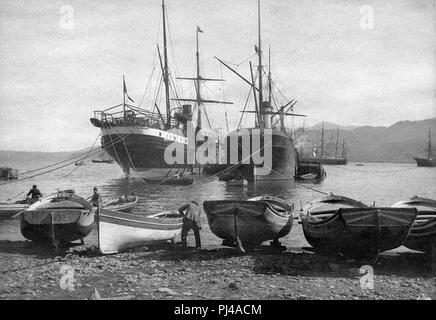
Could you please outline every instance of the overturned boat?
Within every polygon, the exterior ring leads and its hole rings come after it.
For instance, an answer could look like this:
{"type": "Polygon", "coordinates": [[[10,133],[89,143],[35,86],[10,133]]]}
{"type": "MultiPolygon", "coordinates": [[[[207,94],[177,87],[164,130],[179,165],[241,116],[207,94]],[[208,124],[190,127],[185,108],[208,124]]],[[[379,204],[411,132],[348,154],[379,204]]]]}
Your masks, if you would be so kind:
{"type": "Polygon", "coordinates": [[[60,245],[85,238],[92,230],[95,222],[94,215],[94,210],[91,204],[85,199],[70,192],[60,191],[56,195],[48,197],[31,205],[21,216],[21,233],[26,239],[37,242],[49,243],[56,247],[60,245]]]}
{"type": "Polygon", "coordinates": [[[100,209],[98,228],[98,243],[101,254],[111,254],[129,250],[138,247],[153,243],[164,242],[173,239],[181,233],[183,222],[183,218],[178,214],[169,212],[165,212],[153,215],[147,216],[103,209],[100,209]]]}
{"type": "Polygon", "coordinates": [[[431,254],[436,254],[436,202],[435,200],[423,198],[415,196],[413,198],[395,203],[392,207],[401,208],[415,208],[418,210],[418,214],[408,237],[406,241],[403,245],[410,249],[420,251],[431,254]]]}
{"type": "Polygon", "coordinates": [[[240,244],[244,248],[253,248],[265,241],[271,240],[278,245],[278,239],[287,235],[291,230],[293,223],[293,214],[294,206],[278,198],[270,196],[260,196],[244,201],[232,200],[210,201],[205,201],[203,207],[206,214],[211,231],[218,237],[224,240],[223,245],[235,246],[240,244]]]}
{"type": "Polygon", "coordinates": [[[314,247],[316,251],[328,254],[340,254],[354,258],[372,258],[377,257],[379,253],[396,248],[402,245],[408,236],[418,211],[414,208],[369,207],[358,201],[348,198],[334,195],[330,195],[323,199],[311,203],[301,214],[304,235],[309,244],[314,247]]]}

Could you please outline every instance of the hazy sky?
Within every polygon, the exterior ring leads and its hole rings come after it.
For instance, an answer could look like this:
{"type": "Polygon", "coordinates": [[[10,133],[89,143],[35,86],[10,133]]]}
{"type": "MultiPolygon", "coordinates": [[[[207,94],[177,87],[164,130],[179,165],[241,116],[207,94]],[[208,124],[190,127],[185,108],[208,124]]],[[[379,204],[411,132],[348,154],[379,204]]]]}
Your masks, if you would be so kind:
{"type": "MultiPolygon", "coordinates": [[[[131,0],[127,1],[105,0],[84,1],[74,0],[1,0],[0,5],[0,149],[53,151],[78,149],[90,146],[100,131],[88,122],[94,111],[122,102],[122,74],[126,76],[129,94],[137,103],[141,100],[154,67],[157,76],[156,42],[161,43],[161,0],[131,0]],[[73,15],[73,28],[67,23],[71,7],[73,15]]],[[[271,45],[273,78],[286,97],[299,100],[295,111],[309,115],[305,125],[312,125],[324,120],[344,125],[390,125],[401,120],[418,120],[436,116],[436,5],[434,0],[387,1],[279,0],[262,0],[264,54],[271,45]],[[361,20],[368,12],[366,6],[372,6],[374,29],[362,29],[361,20]]],[[[172,75],[193,76],[195,68],[195,29],[198,24],[204,32],[200,35],[203,76],[224,77],[224,97],[220,85],[207,83],[206,98],[233,100],[236,105],[227,107],[230,127],[235,128],[249,88],[231,73],[219,66],[214,56],[238,64],[253,55],[256,41],[257,0],[167,0],[172,49],[169,56],[174,59],[172,75]]],[[[215,127],[225,127],[224,106],[212,105],[207,107],[215,127]]],[[[193,95],[192,84],[184,82],[179,88],[185,98],[193,95]]],[[[236,67],[244,76],[249,77],[248,61],[236,67]]],[[[300,126],[303,120],[298,119],[294,122],[300,126]]],[[[153,90],[149,90],[147,97],[152,95],[153,90]]]]}

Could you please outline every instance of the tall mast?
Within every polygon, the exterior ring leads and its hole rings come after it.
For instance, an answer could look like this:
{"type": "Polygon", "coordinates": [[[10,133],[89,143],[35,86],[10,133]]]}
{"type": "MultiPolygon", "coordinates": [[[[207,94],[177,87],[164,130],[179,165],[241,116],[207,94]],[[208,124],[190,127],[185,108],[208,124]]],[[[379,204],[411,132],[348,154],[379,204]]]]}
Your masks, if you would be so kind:
{"type": "Polygon", "coordinates": [[[268,99],[269,105],[271,105],[272,93],[271,75],[271,48],[269,45],[269,55],[268,72],[268,99]]]}
{"type": "Polygon", "coordinates": [[[432,158],[431,157],[431,130],[429,127],[429,132],[428,147],[428,159],[432,158]]]}
{"type": "Polygon", "coordinates": [[[258,59],[259,87],[259,107],[261,118],[260,123],[261,121],[261,127],[263,127],[263,96],[262,70],[263,70],[262,62],[262,58],[261,35],[261,15],[260,0],[258,0],[258,53],[258,59]]]}
{"type": "Polygon", "coordinates": [[[197,69],[196,80],[196,90],[197,96],[196,94],[197,100],[197,130],[199,130],[202,128],[202,124],[201,117],[202,117],[201,110],[201,102],[200,81],[200,68],[199,47],[199,33],[200,29],[197,25],[196,34],[196,65],[197,69]]]}
{"type": "Polygon", "coordinates": [[[337,158],[337,156],[339,145],[339,128],[337,128],[337,138],[336,145],[335,154],[335,158],[337,158]]]}
{"type": "Polygon", "coordinates": [[[324,120],[322,123],[321,141],[321,158],[324,154],[324,120]]]}
{"type": "Polygon", "coordinates": [[[171,121],[170,112],[171,112],[170,105],[169,81],[169,74],[168,61],[167,48],[166,27],[165,3],[165,0],[162,0],[162,4],[163,24],[163,33],[164,55],[164,71],[163,78],[165,86],[165,90],[166,110],[166,129],[169,129],[171,125],[171,121]]]}

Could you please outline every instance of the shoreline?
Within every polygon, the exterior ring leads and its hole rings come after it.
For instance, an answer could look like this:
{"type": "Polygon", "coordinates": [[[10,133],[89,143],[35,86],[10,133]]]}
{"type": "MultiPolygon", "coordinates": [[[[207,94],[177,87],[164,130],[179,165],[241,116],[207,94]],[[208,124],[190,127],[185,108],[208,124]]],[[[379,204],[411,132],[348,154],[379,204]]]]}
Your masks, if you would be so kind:
{"type": "MultiPolygon", "coordinates": [[[[92,242],[72,247],[60,254],[46,247],[39,247],[28,241],[11,241],[5,240],[0,242],[0,299],[18,299],[22,300],[45,299],[128,299],[233,300],[263,300],[276,299],[280,300],[335,299],[355,300],[366,299],[436,299],[436,262],[428,256],[401,248],[381,254],[377,262],[373,264],[318,255],[307,250],[303,242],[294,241],[301,233],[301,226],[293,226],[293,237],[286,237],[282,243],[287,246],[287,250],[282,252],[272,250],[269,246],[263,246],[252,252],[242,254],[233,248],[221,247],[219,239],[210,238],[209,231],[202,231],[203,249],[199,251],[182,249],[169,243],[151,245],[128,252],[104,256],[100,255],[92,242]]],[[[189,234],[189,246],[193,244],[193,236],[189,234]]]]}

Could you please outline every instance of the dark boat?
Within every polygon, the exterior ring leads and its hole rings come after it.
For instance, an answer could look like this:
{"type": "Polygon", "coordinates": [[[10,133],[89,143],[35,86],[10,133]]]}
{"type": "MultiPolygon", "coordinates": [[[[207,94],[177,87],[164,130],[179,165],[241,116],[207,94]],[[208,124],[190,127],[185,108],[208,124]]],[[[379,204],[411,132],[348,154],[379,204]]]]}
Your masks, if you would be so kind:
{"type": "Polygon", "coordinates": [[[100,211],[98,225],[98,241],[101,254],[110,254],[124,251],[143,246],[151,243],[164,242],[171,240],[180,234],[183,224],[183,218],[177,213],[164,212],[157,214],[148,216],[101,209],[100,211]]]}
{"type": "Polygon", "coordinates": [[[16,169],[11,168],[7,167],[0,167],[0,180],[13,180],[18,179],[18,170],[16,169]]]}
{"type": "Polygon", "coordinates": [[[261,34],[261,19],[260,0],[258,3],[258,43],[255,47],[255,52],[258,57],[257,84],[251,62],[250,63],[251,80],[246,79],[222,60],[218,59],[221,63],[245,81],[250,87],[253,94],[254,110],[247,110],[243,107],[241,118],[246,114],[251,114],[255,116],[255,120],[254,127],[242,128],[239,125],[237,130],[229,133],[226,139],[227,146],[226,163],[230,165],[240,164],[232,170],[239,171],[243,178],[249,181],[268,180],[287,180],[294,179],[297,153],[294,144],[293,135],[291,131],[285,127],[285,116],[305,116],[293,113],[293,109],[297,101],[293,100],[280,105],[274,104],[275,100],[272,96],[273,84],[271,77],[271,62],[269,63],[268,78],[268,96],[263,94],[267,86],[264,83],[264,74],[261,34]],[[260,155],[268,153],[271,153],[271,163],[267,163],[259,164],[260,160],[255,158],[260,155]],[[237,153],[232,149],[233,141],[237,141],[238,148],[237,153]]]}
{"type": "Polygon", "coordinates": [[[436,254],[436,202],[435,200],[423,198],[415,196],[411,199],[397,202],[391,207],[404,208],[416,208],[418,211],[418,215],[414,223],[409,236],[403,245],[410,249],[420,251],[431,254],[436,254]]]}
{"type": "Polygon", "coordinates": [[[21,216],[21,233],[26,239],[37,242],[49,243],[56,247],[60,245],[85,238],[92,230],[94,225],[94,211],[92,205],[85,199],[70,192],[61,191],[57,195],[45,198],[31,205],[21,216]]]}
{"type": "Polygon", "coordinates": [[[150,184],[161,185],[180,185],[184,186],[188,185],[192,185],[194,180],[193,178],[180,176],[165,176],[163,177],[158,177],[144,178],[144,181],[150,184]]]}
{"type": "Polygon", "coordinates": [[[315,147],[311,156],[306,156],[300,155],[299,160],[303,162],[309,162],[314,161],[326,165],[346,165],[348,162],[346,152],[347,154],[345,141],[343,141],[342,146],[342,152],[340,157],[338,156],[339,144],[339,130],[338,128],[336,146],[335,150],[334,155],[326,155],[325,147],[324,134],[324,121],[322,124],[321,139],[321,143],[319,148],[315,147]]]}
{"type": "Polygon", "coordinates": [[[114,160],[110,159],[105,160],[93,159],[92,162],[95,163],[101,163],[110,164],[114,163],[114,160]]]}
{"type": "Polygon", "coordinates": [[[311,181],[319,181],[324,179],[327,175],[321,163],[320,163],[316,161],[300,161],[300,159],[297,163],[296,172],[295,176],[296,180],[311,181]]]}
{"type": "Polygon", "coordinates": [[[126,198],[113,200],[103,205],[102,208],[107,210],[125,212],[131,212],[134,208],[138,202],[139,198],[138,196],[129,196],[126,198]]]}
{"type": "MultiPolygon", "coordinates": [[[[127,174],[131,174],[136,177],[149,179],[164,176],[171,170],[177,168],[184,168],[188,165],[198,167],[197,162],[189,160],[187,154],[192,151],[187,145],[194,147],[202,142],[196,139],[195,135],[202,128],[202,110],[205,103],[228,103],[203,99],[200,94],[201,84],[206,81],[216,79],[208,79],[200,76],[200,68],[198,40],[198,35],[201,30],[197,27],[197,74],[195,78],[176,78],[195,81],[195,87],[197,95],[196,99],[179,99],[180,94],[174,84],[175,79],[170,76],[167,47],[167,18],[164,0],[162,0],[163,44],[163,53],[158,46],[158,51],[163,83],[156,84],[156,92],[163,92],[165,104],[164,108],[156,103],[162,95],[149,100],[155,99],[155,103],[147,110],[143,108],[126,103],[126,99],[135,102],[128,96],[126,84],[123,76],[123,103],[101,111],[94,111],[94,117],[89,120],[93,125],[101,129],[102,137],[101,141],[102,147],[109,155],[123,170],[127,174]],[[183,158],[175,163],[169,163],[165,157],[167,149],[183,151],[183,158]],[[193,107],[197,109],[197,126],[193,121],[193,107]],[[191,127],[194,137],[187,133],[191,127]],[[182,104],[194,102],[194,106],[190,104],[182,104]]],[[[206,110],[203,111],[207,117],[206,110]]]]}
{"type": "Polygon", "coordinates": [[[293,206],[278,198],[269,196],[262,196],[243,201],[232,200],[212,201],[205,201],[203,207],[206,214],[211,231],[218,237],[224,240],[223,245],[235,246],[240,242],[243,248],[253,248],[265,241],[272,240],[277,244],[279,238],[286,236],[291,230],[293,223],[293,206]]]}
{"type": "Polygon", "coordinates": [[[402,245],[407,238],[418,211],[413,208],[396,208],[368,207],[360,202],[346,198],[342,205],[342,200],[331,199],[326,202],[316,203],[306,208],[306,211],[301,214],[304,235],[309,244],[314,247],[315,251],[327,254],[341,254],[348,257],[361,259],[377,257],[379,253],[396,248],[402,245]]]}
{"type": "Polygon", "coordinates": [[[432,155],[431,136],[431,129],[429,128],[428,142],[427,153],[428,151],[427,158],[424,158],[414,157],[414,159],[416,162],[418,167],[436,167],[436,159],[433,159],[432,155]]]}

